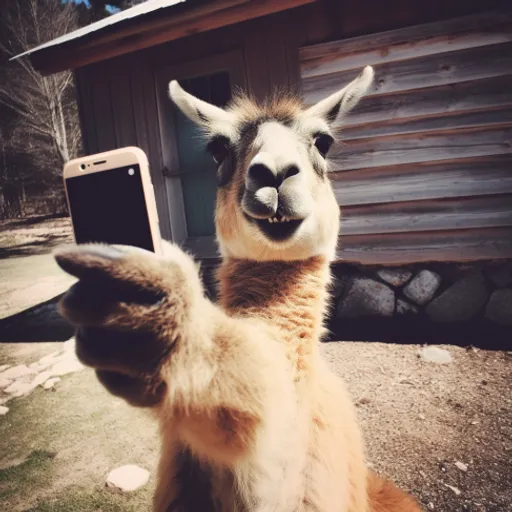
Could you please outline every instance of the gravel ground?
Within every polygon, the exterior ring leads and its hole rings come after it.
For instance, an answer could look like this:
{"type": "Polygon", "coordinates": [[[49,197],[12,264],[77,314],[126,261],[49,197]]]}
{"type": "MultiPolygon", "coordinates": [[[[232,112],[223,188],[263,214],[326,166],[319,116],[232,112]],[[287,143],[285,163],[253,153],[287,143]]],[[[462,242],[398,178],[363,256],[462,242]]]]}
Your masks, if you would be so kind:
{"type": "Polygon", "coordinates": [[[486,512],[504,512],[512,510],[512,396],[509,391],[512,380],[512,353],[441,346],[452,354],[453,362],[443,365],[423,362],[418,356],[419,346],[356,342],[333,342],[323,345],[323,352],[338,374],[345,379],[357,405],[366,440],[369,460],[375,470],[385,475],[418,497],[426,510],[486,512]],[[456,466],[457,461],[468,467],[464,472],[456,466]]]}

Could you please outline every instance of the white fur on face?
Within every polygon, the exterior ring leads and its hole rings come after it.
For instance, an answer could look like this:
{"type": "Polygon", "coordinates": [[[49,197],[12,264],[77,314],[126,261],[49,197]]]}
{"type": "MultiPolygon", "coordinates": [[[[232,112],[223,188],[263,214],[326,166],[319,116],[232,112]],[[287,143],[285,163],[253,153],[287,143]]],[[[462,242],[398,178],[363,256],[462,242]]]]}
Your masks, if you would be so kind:
{"type": "Polygon", "coordinates": [[[326,177],[318,175],[312,164],[319,158],[326,164],[313,146],[313,135],[320,129],[327,129],[318,119],[312,119],[310,125],[315,128],[314,132],[307,132],[307,126],[294,125],[292,129],[275,121],[265,122],[259,127],[258,134],[253,142],[244,167],[238,171],[246,174],[250,164],[261,163],[275,173],[292,165],[297,166],[300,172],[286,180],[287,205],[293,209],[293,218],[304,219],[297,230],[290,238],[277,242],[270,239],[262,232],[258,226],[246,219],[238,204],[230,220],[236,225],[233,236],[228,239],[217,233],[222,256],[263,261],[304,259],[317,255],[324,255],[331,260],[334,256],[339,227],[339,208],[329,181],[326,177]]]}

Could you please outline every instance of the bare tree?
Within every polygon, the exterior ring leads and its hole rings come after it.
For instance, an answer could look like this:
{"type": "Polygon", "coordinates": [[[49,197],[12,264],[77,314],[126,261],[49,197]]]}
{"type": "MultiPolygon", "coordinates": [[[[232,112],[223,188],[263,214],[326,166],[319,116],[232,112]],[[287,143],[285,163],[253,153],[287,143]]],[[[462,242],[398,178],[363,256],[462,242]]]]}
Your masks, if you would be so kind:
{"type": "MultiPolygon", "coordinates": [[[[13,140],[23,145],[26,152],[37,154],[41,166],[44,159],[54,160],[46,162],[45,167],[54,168],[55,174],[60,174],[63,163],[74,157],[79,149],[80,135],[77,109],[74,92],[73,75],[68,71],[45,77],[36,71],[28,58],[22,58],[7,66],[0,81],[0,104],[17,114],[17,122],[12,134],[13,140]]],[[[58,0],[19,0],[15,2],[10,2],[3,17],[0,47],[4,55],[11,56],[21,53],[66,33],[78,27],[76,8],[73,3],[63,3],[58,0]]]]}

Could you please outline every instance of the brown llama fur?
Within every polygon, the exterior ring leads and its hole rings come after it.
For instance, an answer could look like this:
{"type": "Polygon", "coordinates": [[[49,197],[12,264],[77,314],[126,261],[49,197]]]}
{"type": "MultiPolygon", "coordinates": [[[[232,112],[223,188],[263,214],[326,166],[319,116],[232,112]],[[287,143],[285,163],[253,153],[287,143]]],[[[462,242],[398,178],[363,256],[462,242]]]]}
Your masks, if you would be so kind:
{"type": "Polygon", "coordinates": [[[219,300],[217,305],[206,298],[195,261],[175,245],[166,244],[163,257],[133,249],[91,244],[59,251],[55,256],[61,268],[79,279],[60,303],[61,313],[78,328],[76,336],[78,358],[96,370],[100,382],[112,393],[133,405],[150,409],[160,423],[161,451],[153,509],[157,512],[417,512],[421,509],[409,496],[367,470],[363,443],[354,408],[342,381],[331,372],[320,356],[319,341],[323,335],[332,260],[339,227],[339,209],[326,173],[325,150],[333,133],[332,120],[355,104],[371,81],[372,73],[369,69],[342,91],[306,110],[295,100],[281,98],[260,108],[248,99],[238,99],[225,111],[204,103],[171,84],[171,97],[188,116],[202,126],[212,145],[220,179],[216,211],[217,234],[223,261],[218,271],[219,300]]]}

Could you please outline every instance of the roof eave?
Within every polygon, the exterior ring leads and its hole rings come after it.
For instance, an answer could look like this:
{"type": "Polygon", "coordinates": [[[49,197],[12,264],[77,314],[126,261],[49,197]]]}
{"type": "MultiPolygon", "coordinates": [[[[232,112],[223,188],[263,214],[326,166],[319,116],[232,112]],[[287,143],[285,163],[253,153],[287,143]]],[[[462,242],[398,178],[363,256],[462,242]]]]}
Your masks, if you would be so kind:
{"type": "Polygon", "coordinates": [[[115,25],[86,40],[82,38],[60,45],[54,45],[34,51],[29,56],[35,69],[46,75],[70,69],[74,69],[146,48],[237,23],[315,2],[318,0],[221,0],[188,10],[176,15],[168,14],[136,24],[132,23],[123,28],[115,25]]]}

